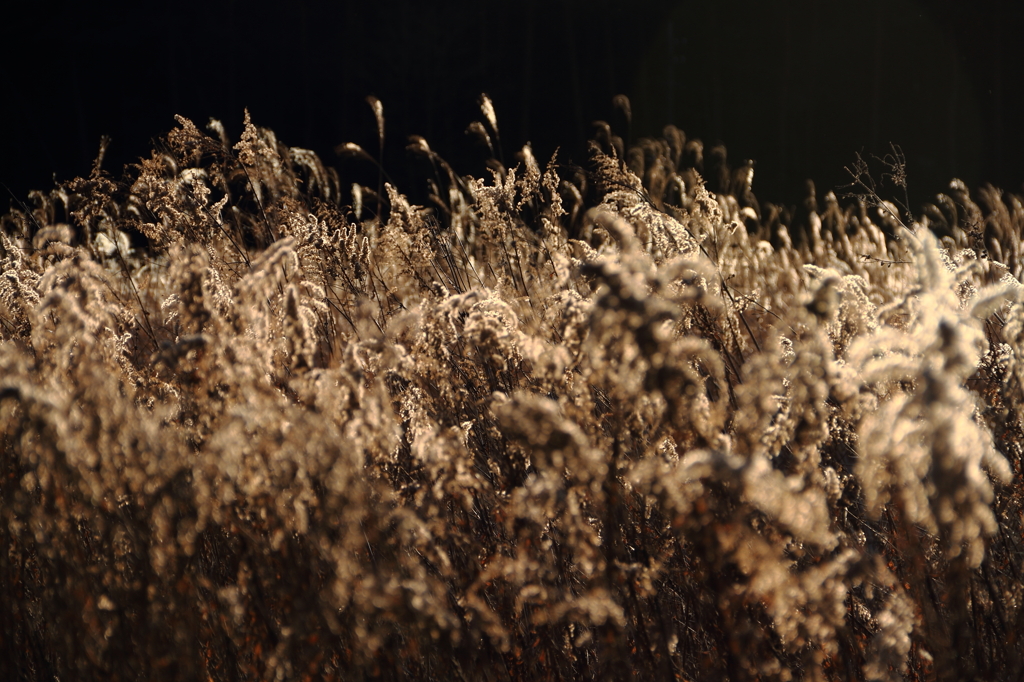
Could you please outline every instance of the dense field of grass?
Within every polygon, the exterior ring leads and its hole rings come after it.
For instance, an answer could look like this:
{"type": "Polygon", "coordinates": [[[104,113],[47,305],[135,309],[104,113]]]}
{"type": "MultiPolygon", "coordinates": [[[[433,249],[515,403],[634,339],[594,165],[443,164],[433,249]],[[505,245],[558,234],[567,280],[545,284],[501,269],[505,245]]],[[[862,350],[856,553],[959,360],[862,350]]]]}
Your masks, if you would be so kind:
{"type": "MultiPolygon", "coordinates": [[[[416,207],[393,185],[347,186],[310,151],[289,147],[249,121],[234,145],[215,121],[207,134],[185,119],[120,180],[99,171],[31,199],[2,217],[0,233],[0,678],[6,680],[628,680],[1012,680],[1024,667],[1024,480],[1024,342],[1022,200],[987,186],[973,196],[957,181],[917,218],[879,196],[864,165],[853,166],[859,200],[813,195],[795,212],[756,202],[746,167],[730,171],[721,147],[707,150],[674,126],[627,149],[609,128],[600,131],[586,169],[535,159],[529,146],[504,164],[495,113],[485,98],[482,119],[469,129],[489,152],[490,178],[461,177],[420,138],[409,149],[426,162],[430,204],[416,207]]],[[[881,159],[886,181],[902,186],[900,157],[881,159]]],[[[376,155],[350,143],[340,152],[371,161],[376,155]]]]}

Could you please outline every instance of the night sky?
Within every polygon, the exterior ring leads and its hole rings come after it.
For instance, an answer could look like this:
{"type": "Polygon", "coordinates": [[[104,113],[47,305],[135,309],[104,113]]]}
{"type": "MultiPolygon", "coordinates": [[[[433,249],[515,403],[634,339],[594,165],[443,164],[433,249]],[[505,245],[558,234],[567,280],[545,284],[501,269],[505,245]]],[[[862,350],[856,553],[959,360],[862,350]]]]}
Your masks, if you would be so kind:
{"type": "Polygon", "coordinates": [[[403,191],[414,192],[423,176],[405,148],[409,134],[420,134],[461,173],[483,174],[483,156],[464,130],[480,117],[478,95],[486,91],[494,101],[507,160],[528,140],[541,160],[560,148],[560,161],[582,163],[593,120],[606,119],[623,138],[656,135],[669,122],[709,144],[724,142],[734,163],[750,157],[757,161],[754,191],[762,201],[797,204],[805,178],[816,179],[820,192],[842,184],[855,152],[883,153],[893,141],[906,153],[912,203],[924,202],[957,176],[973,187],[986,181],[1016,192],[1024,192],[1024,3],[1007,0],[844,2],[821,0],[694,2],[689,0],[465,2],[350,2],[210,0],[204,3],[138,3],[122,8],[100,3],[34,3],[3,20],[0,179],[18,196],[88,172],[103,134],[113,138],[103,167],[117,177],[183,114],[202,126],[213,116],[237,139],[246,106],[258,125],[269,127],[288,145],[314,149],[346,179],[376,178],[359,160],[337,158],[332,149],[346,140],[376,150],[374,118],[364,98],[373,94],[383,102],[387,126],[385,165],[403,191]],[[630,127],[611,103],[619,92],[630,96],[634,118],[630,127]]]}

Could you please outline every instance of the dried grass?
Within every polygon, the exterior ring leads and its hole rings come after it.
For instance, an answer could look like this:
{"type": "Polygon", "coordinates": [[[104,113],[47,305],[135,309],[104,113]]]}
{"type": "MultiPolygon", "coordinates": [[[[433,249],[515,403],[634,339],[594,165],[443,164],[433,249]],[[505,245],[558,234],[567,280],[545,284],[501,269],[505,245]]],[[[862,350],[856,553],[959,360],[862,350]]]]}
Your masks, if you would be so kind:
{"type": "MultiPolygon", "coordinates": [[[[708,152],[722,195],[704,189],[701,144],[672,127],[620,154],[609,128],[585,177],[536,160],[527,146],[515,168],[504,167],[494,107],[486,95],[471,131],[490,152],[493,178],[461,178],[421,139],[411,144],[432,162],[431,208],[414,206],[392,185],[343,193],[339,177],[308,150],[289,148],[249,120],[233,148],[215,121],[209,137],[185,119],[119,183],[96,171],[5,215],[0,226],[0,538],[0,677],[10,680],[169,679],[633,679],[754,680],[1011,679],[1024,665],[1016,633],[1024,626],[1021,453],[1024,436],[1024,315],[1020,306],[1022,200],[985,187],[977,204],[960,184],[907,228],[857,202],[843,208],[832,194],[810,205],[806,233],[793,233],[783,210],[755,203],[749,167],[730,177],[723,146],[708,152]],[[379,217],[363,220],[368,196],[379,217]]],[[[384,109],[370,99],[383,145],[384,109]]]]}

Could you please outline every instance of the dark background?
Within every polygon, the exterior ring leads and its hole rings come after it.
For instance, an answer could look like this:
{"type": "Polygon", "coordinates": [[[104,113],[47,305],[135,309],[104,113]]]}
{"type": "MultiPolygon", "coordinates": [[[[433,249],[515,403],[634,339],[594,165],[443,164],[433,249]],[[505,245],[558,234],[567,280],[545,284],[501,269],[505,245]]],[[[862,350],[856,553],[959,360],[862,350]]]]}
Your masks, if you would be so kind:
{"type": "Polygon", "coordinates": [[[624,137],[655,135],[670,121],[708,144],[724,141],[734,163],[749,157],[758,161],[754,189],[761,200],[798,203],[804,178],[815,178],[821,191],[841,185],[855,152],[881,153],[897,142],[906,153],[912,203],[924,202],[958,176],[974,187],[985,180],[1019,193],[1024,179],[1024,3],[1007,0],[765,1],[637,0],[627,3],[596,0],[400,2],[210,0],[204,3],[140,3],[121,8],[99,3],[35,3],[7,16],[2,25],[0,179],[17,197],[88,172],[103,134],[113,138],[103,167],[115,174],[149,150],[150,141],[174,127],[173,114],[183,114],[202,127],[211,116],[221,120],[236,140],[246,106],[257,124],[272,128],[286,144],[314,149],[348,179],[363,174],[372,185],[377,179],[365,161],[336,158],[333,147],[350,140],[376,151],[374,120],[364,97],[380,97],[387,122],[385,165],[405,192],[421,182],[404,146],[409,134],[420,134],[461,173],[483,173],[483,156],[463,131],[479,118],[478,95],[487,91],[494,101],[507,160],[528,140],[541,160],[561,146],[560,160],[581,163],[593,120],[606,119],[624,137]],[[629,130],[610,102],[620,92],[632,98],[633,124],[629,130]]]}

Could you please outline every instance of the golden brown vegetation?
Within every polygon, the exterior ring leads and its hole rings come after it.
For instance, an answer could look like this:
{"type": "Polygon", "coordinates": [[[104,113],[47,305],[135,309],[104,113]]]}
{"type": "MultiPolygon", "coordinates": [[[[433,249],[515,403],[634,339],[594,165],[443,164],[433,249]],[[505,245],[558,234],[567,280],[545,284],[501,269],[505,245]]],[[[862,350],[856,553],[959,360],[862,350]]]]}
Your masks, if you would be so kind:
{"type": "MultiPolygon", "coordinates": [[[[1024,204],[987,187],[976,202],[959,183],[907,228],[903,211],[874,211],[878,196],[843,207],[831,193],[796,216],[753,199],[748,170],[730,174],[722,147],[707,155],[717,195],[704,188],[702,146],[675,128],[626,150],[609,129],[600,131],[587,173],[541,163],[524,147],[514,169],[492,157],[493,178],[460,177],[420,138],[410,148],[432,163],[431,208],[415,207],[391,185],[350,190],[309,151],[287,147],[246,118],[243,138],[232,147],[216,121],[207,136],[186,119],[119,183],[96,171],[5,215],[0,232],[0,588],[0,678],[7,680],[317,679],[528,680],[587,679],[786,680],[1009,679],[1024,666],[1018,633],[1024,631],[1021,448],[1024,438],[1024,310],[1019,301],[1024,204]]],[[[484,100],[485,121],[470,130],[500,157],[495,110],[484,100]]],[[[340,151],[371,157],[354,144],[340,151]]]]}

